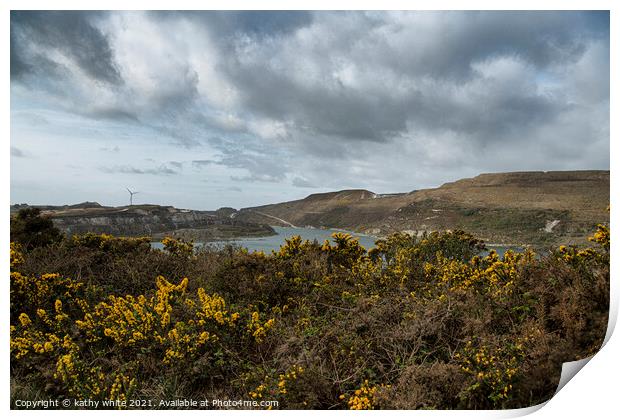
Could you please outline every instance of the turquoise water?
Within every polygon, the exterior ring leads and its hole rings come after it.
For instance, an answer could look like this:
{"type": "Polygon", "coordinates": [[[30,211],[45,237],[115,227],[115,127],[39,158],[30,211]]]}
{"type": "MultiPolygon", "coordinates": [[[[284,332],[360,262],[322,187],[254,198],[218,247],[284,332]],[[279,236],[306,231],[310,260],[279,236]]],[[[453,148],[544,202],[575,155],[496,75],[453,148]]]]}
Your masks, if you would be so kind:
{"type": "MultiPolygon", "coordinates": [[[[285,243],[285,239],[297,235],[301,236],[305,240],[316,241],[321,244],[326,240],[333,242],[331,235],[342,230],[328,229],[317,229],[285,227],[281,227],[273,226],[278,235],[260,238],[247,238],[226,242],[223,241],[211,243],[217,245],[221,245],[232,242],[248,249],[248,251],[262,251],[269,253],[273,250],[279,250],[281,245],[285,243]]],[[[376,238],[371,236],[364,235],[357,233],[349,232],[353,237],[358,239],[359,243],[367,249],[373,248],[376,238]]]]}
{"type": "MultiPolygon", "coordinates": [[[[207,245],[217,247],[222,247],[228,244],[234,244],[248,249],[249,252],[262,251],[269,254],[272,250],[279,250],[281,245],[285,243],[285,239],[298,235],[302,237],[302,239],[311,241],[316,240],[321,244],[326,240],[333,242],[331,235],[336,232],[344,232],[346,231],[335,229],[319,229],[291,227],[283,227],[273,226],[273,228],[278,234],[269,237],[249,238],[242,238],[234,240],[209,242],[207,245]]],[[[355,238],[357,238],[360,244],[367,249],[374,248],[376,237],[361,234],[353,232],[348,232],[355,238]]],[[[496,246],[488,247],[497,251],[499,255],[503,255],[506,250],[512,249],[520,252],[521,248],[515,248],[496,246]]],[[[152,242],[154,248],[162,249],[161,242],[152,242]]],[[[487,255],[489,251],[485,251],[481,255],[487,255]]],[[[195,245],[203,245],[198,243],[195,245]]]]}
{"type": "MultiPolygon", "coordinates": [[[[272,250],[279,250],[281,245],[285,244],[285,239],[298,235],[303,239],[312,241],[317,240],[321,245],[326,239],[333,243],[331,235],[336,232],[346,232],[346,231],[334,229],[319,229],[291,227],[284,227],[272,226],[278,235],[265,237],[249,238],[242,238],[226,241],[215,241],[206,243],[205,245],[216,247],[221,247],[231,244],[237,245],[246,248],[251,252],[262,251],[269,254],[272,250]]],[[[351,232],[347,232],[359,240],[359,243],[367,249],[374,247],[374,242],[377,238],[370,236],[351,232]]],[[[154,248],[162,249],[162,244],[159,242],[152,242],[154,248]]],[[[202,245],[200,242],[195,245],[202,245]]]]}

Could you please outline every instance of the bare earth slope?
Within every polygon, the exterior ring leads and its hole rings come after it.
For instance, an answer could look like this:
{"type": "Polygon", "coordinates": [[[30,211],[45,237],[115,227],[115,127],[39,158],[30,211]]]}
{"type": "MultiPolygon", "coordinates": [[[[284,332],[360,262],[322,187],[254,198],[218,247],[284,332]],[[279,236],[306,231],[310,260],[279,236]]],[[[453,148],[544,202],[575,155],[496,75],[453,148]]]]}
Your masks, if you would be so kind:
{"type": "Polygon", "coordinates": [[[366,190],[351,190],[311,195],[301,200],[243,209],[235,215],[236,219],[282,226],[286,225],[342,228],[377,235],[403,231],[419,235],[426,231],[454,229],[466,229],[490,243],[547,245],[583,243],[596,224],[609,221],[609,171],[554,171],[550,172],[521,172],[486,174],[445,184],[438,188],[415,191],[409,193],[378,195],[366,190]]]}

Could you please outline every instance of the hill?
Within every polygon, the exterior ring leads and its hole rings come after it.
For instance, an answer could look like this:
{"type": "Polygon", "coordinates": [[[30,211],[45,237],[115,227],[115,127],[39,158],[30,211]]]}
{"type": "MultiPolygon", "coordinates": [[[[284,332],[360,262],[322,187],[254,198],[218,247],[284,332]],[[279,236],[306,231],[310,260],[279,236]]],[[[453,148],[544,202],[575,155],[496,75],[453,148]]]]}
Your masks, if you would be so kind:
{"type": "Polygon", "coordinates": [[[268,224],[338,228],[381,236],[401,230],[416,235],[435,230],[464,229],[491,243],[513,244],[546,245],[583,243],[596,224],[608,221],[609,187],[610,171],[551,171],[547,172],[518,172],[485,174],[444,184],[437,188],[421,190],[400,194],[378,194],[365,190],[349,190],[310,195],[302,200],[242,209],[235,215],[236,219],[268,224]]]}
{"type": "Polygon", "coordinates": [[[11,206],[11,214],[23,208],[36,207],[42,210],[42,214],[51,218],[55,226],[67,234],[104,233],[120,236],[135,236],[148,235],[155,239],[167,236],[171,236],[200,241],[274,235],[275,231],[267,224],[256,223],[231,218],[228,211],[201,211],[180,209],[169,206],[163,206],[147,204],[117,207],[108,207],[102,206],[97,203],[86,202],[81,204],[60,206],[30,206],[23,204],[11,206]]]}

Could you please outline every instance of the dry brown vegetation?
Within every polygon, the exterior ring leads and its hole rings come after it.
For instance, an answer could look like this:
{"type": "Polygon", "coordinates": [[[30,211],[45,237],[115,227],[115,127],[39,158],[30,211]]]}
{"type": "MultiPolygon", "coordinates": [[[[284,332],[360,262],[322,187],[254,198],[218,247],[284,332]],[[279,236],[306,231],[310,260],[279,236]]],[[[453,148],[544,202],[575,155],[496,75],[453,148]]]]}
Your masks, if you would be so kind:
{"type": "Polygon", "coordinates": [[[462,229],[491,243],[528,244],[542,247],[566,244],[584,244],[597,223],[609,220],[605,208],[609,200],[609,171],[550,171],[546,172],[520,172],[483,174],[476,177],[447,183],[438,188],[413,191],[408,193],[379,196],[367,190],[351,190],[311,195],[304,199],[241,210],[237,218],[262,223],[278,224],[278,220],[263,216],[266,214],[280,218],[298,226],[332,227],[374,234],[385,235],[400,231],[442,231],[448,229],[462,229]],[[555,220],[559,222],[550,232],[545,231],[546,224],[555,220]]]}
{"type": "Polygon", "coordinates": [[[192,245],[175,239],[165,240],[165,250],[152,249],[148,238],[128,239],[92,234],[66,239],[30,249],[12,243],[11,262],[11,400],[37,398],[147,399],[153,401],[186,398],[277,400],[282,408],[344,409],[348,408],[465,409],[514,408],[537,404],[553,396],[563,362],[590,356],[600,347],[606,330],[609,300],[609,229],[601,224],[594,234],[592,248],[562,247],[543,257],[527,252],[479,257],[483,244],[474,237],[459,231],[416,238],[402,234],[392,235],[367,251],[347,234],[335,233],[335,244],[310,243],[294,236],[274,254],[251,253],[235,247],[193,249],[192,245]]]}

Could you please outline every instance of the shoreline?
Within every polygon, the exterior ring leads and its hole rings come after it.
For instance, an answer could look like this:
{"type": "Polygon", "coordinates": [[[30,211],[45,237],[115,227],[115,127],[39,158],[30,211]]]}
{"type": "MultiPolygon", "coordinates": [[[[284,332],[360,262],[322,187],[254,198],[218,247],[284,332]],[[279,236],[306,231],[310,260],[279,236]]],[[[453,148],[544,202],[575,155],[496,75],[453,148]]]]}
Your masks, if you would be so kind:
{"type": "MultiPolygon", "coordinates": [[[[268,235],[247,236],[218,238],[198,239],[193,240],[196,245],[200,245],[220,242],[231,243],[239,241],[268,239],[283,234],[277,230],[280,229],[302,229],[311,231],[338,232],[347,233],[354,237],[362,237],[374,240],[383,240],[387,238],[387,236],[378,236],[352,231],[347,229],[335,228],[319,228],[310,226],[304,227],[297,227],[272,225],[271,227],[275,233],[268,235]]],[[[485,247],[489,249],[499,248],[516,249],[523,251],[527,249],[535,249],[536,246],[529,244],[516,244],[494,243],[485,243],[485,247]]],[[[152,243],[161,243],[161,239],[167,236],[175,236],[170,232],[171,235],[166,235],[158,234],[152,237],[152,243]]]]}

